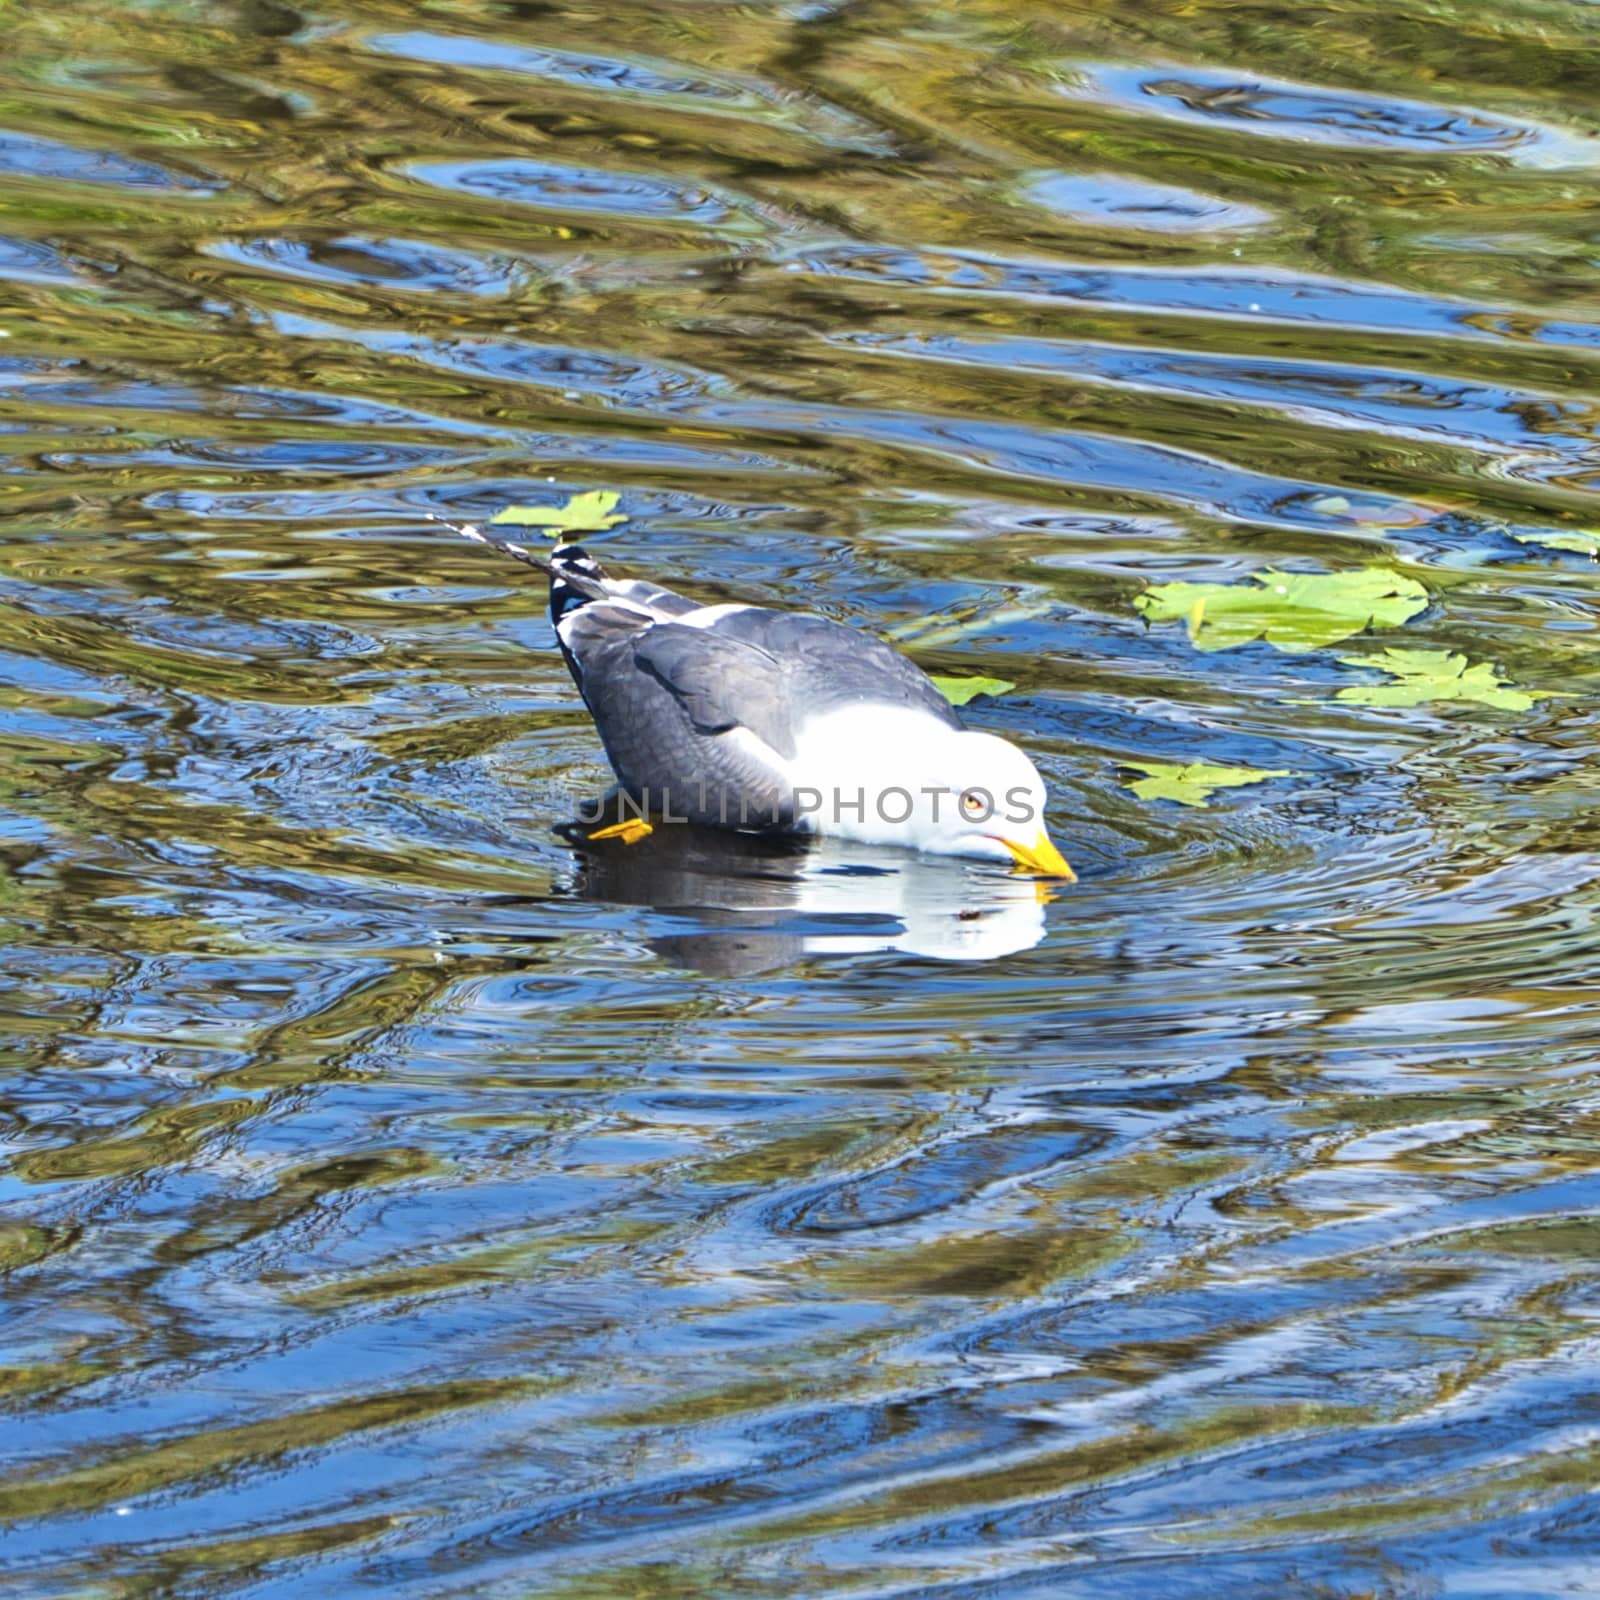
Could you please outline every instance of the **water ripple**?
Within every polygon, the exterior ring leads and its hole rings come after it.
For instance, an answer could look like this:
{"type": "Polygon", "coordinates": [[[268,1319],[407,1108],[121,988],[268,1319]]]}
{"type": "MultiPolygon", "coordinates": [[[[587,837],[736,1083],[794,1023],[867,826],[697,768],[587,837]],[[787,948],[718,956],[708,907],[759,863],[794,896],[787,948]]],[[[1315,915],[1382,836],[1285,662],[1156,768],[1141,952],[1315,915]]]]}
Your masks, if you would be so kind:
{"type": "Polygon", "coordinates": [[[368,286],[418,293],[465,293],[488,296],[507,296],[527,283],[527,269],[506,257],[483,256],[433,243],[398,239],[377,239],[343,235],[315,241],[270,238],[219,242],[209,250],[221,259],[247,266],[255,266],[316,282],[368,286]]]}
{"type": "Polygon", "coordinates": [[[1600,833],[1594,821],[1596,518],[1592,57],[1579,8],[1250,12],[1212,0],[1175,9],[711,7],[685,0],[418,13],[348,0],[135,8],[8,9],[0,389],[0,1283],[7,1594],[681,1596],[1578,1593],[1592,1567],[1600,833]],[[1035,754],[1077,883],[1048,888],[975,864],[664,830],[632,847],[557,831],[609,778],[532,579],[434,523],[609,488],[628,519],[591,541],[617,570],[664,577],[706,600],[806,606],[888,635],[932,670],[1012,683],[965,714],[1035,754]],[[1431,603],[1406,625],[1313,651],[1195,650],[1181,621],[1148,625],[1132,603],[1148,583],[1374,564],[1416,575],[1431,603]],[[1523,711],[1460,702],[1385,709],[1339,699],[1384,646],[1456,651],[1545,696],[1523,711]],[[1128,762],[1201,760],[1285,772],[1187,808],[1130,793],[1128,762]]]}
{"type": "Polygon", "coordinates": [[[55,140],[11,130],[0,130],[0,175],[77,184],[114,186],[119,188],[176,190],[194,193],[215,193],[220,185],[151,162],[131,159],[114,151],[78,148],[55,140]]]}
{"type": "Polygon", "coordinates": [[[1352,92],[1344,89],[1201,69],[1191,65],[1170,68],[1077,64],[1057,87],[1062,96],[1143,115],[1213,125],[1256,137],[1291,139],[1344,148],[1471,155],[1490,152],[1539,167],[1588,164],[1595,158],[1574,138],[1550,128],[1464,107],[1352,92]]]}
{"type": "Polygon", "coordinates": [[[633,224],[676,226],[686,224],[718,232],[747,233],[762,226],[745,205],[710,190],[638,172],[610,171],[523,159],[503,160],[414,162],[403,170],[413,179],[467,196],[588,217],[611,217],[633,224]]]}
{"type": "Polygon", "coordinates": [[[1458,304],[1388,287],[1288,271],[1225,267],[1206,270],[1068,265],[982,256],[839,247],[805,253],[793,267],[823,276],[937,291],[1099,304],[1170,314],[1194,314],[1399,334],[1474,339],[1528,340],[1573,349],[1600,348],[1600,325],[1546,318],[1535,313],[1458,304]]]}

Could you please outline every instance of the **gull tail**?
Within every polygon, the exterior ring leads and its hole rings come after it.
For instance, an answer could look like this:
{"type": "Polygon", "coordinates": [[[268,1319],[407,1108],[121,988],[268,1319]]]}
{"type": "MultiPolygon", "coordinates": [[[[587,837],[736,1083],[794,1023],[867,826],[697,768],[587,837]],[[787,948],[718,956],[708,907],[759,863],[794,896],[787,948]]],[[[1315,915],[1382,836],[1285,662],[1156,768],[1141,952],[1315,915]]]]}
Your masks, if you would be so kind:
{"type": "Polygon", "coordinates": [[[480,525],[456,522],[429,513],[426,519],[447,528],[459,536],[480,544],[553,576],[551,563],[524,546],[486,532],[480,525]]]}
{"type": "Polygon", "coordinates": [[[558,545],[551,552],[548,560],[522,544],[495,536],[479,525],[455,522],[431,515],[428,520],[440,523],[458,535],[533,567],[550,579],[550,614],[552,623],[558,624],[567,613],[593,600],[613,597],[601,567],[578,545],[558,545]]]}

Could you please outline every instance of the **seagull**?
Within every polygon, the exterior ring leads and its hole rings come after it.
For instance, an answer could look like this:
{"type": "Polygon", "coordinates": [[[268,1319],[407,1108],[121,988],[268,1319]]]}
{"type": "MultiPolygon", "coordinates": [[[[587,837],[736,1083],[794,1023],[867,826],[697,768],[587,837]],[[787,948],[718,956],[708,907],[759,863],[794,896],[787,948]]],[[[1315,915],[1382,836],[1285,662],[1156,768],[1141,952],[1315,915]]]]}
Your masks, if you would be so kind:
{"type": "Polygon", "coordinates": [[[820,615],[742,604],[702,604],[649,581],[613,578],[578,544],[560,544],[546,558],[473,525],[448,523],[454,532],[547,573],[550,617],[566,664],[595,724],[619,784],[607,801],[618,807],[618,821],[586,835],[635,842],[663,820],[778,834],[813,834],[934,854],[999,861],[1033,874],[1071,881],[1076,876],[1044,828],[1046,788],[1031,758],[1003,738],[968,728],[928,675],[885,642],[820,615]]]}

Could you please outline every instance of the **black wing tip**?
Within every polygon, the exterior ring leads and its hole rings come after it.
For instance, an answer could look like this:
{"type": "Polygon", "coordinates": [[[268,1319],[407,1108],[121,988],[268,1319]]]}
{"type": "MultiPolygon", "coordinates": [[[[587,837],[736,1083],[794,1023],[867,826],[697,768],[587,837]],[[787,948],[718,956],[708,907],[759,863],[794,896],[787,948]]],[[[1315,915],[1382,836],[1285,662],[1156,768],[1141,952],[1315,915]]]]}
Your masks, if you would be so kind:
{"type": "Polygon", "coordinates": [[[600,565],[579,545],[565,544],[556,547],[551,553],[548,569],[550,577],[550,614],[553,623],[559,625],[568,614],[592,601],[606,599],[608,595],[606,576],[600,565]]]}

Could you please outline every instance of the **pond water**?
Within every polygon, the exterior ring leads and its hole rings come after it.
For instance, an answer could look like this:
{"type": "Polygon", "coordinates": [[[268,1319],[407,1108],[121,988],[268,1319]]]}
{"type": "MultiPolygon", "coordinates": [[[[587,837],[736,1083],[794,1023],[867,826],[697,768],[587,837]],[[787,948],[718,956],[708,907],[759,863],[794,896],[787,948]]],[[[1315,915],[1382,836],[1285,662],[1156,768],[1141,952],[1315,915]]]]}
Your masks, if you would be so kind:
{"type": "Polygon", "coordinates": [[[1600,1434],[1600,566],[1581,546],[1600,522],[1600,10],[1568,0],[1047,3],[377,0],[11,0],[0,77],[0,1313],[0,1591],[21,1596],[1173,1596],[1534,1596],[1595,1592],[1600,1434]],[[1078,884],[1046,891],[975,865],[677,835],[583,856],[554,830],[608,775],[524,572],[428,521],[613,488],[630,520],[593,542],[609,562],[712,598],[805,606],[902,640],[930,670],[1015,683],[968,714],[1036,755],[1078,884]],[[1421,582],[1430,606],[1406,626],[1315,650],[1205,649],[1133,604],[1150,583],[1370,566],[1421,582]],[[1457,651],[1541,699],[1383,708],[1336,696],[1384,680],[1355,660],[1392,645],[1457,651]],[[1132,794],[1126,762],[1214,762],[1288,773],[1188,807],[1132,794]]]}

